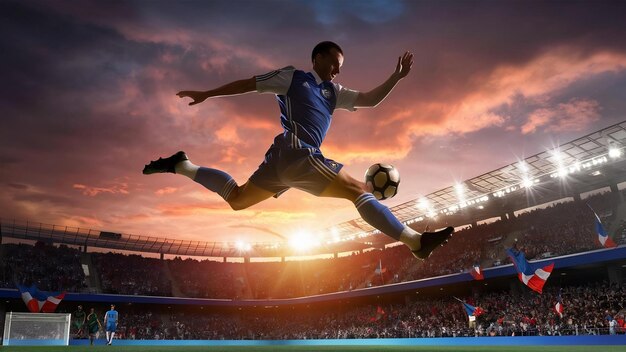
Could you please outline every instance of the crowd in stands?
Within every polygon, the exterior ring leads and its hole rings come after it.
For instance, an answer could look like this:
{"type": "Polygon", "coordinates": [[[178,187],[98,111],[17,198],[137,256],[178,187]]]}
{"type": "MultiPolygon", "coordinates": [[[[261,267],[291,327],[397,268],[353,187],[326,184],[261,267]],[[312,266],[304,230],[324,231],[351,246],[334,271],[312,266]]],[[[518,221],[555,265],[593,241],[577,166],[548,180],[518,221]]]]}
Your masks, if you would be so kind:
{"type": "MultiPolygon", "coordinates": [[[[236,299],[272,299],[308,296],[413,280],[465,271],[475,263],[481,263],[484,268],[496,263],[507,263],[505,248],[515,245],[524,251],[529,259],[563,255],[600,248],[594,228],[594,217],[589,205],[600,215],[606,228],[616,229],[615,241],[624,245],[626,223],[610,224],[621,219],[626,206],[612,194],[590,196],[581,202],[567,202],[528,212],[490,223],[470,226],[456,232],[449,244],[439,249],[426,261],[417,261],[403,245],[336,258],[302,261],[229,263],[178,258],[167,260],[112,253],[81,253],[80,249],[37,242],[33,245],[4,243],[0,248],[0,288],[15,288],[16,284],[35,284],[40,290],[81,292],[88,286],[81,262],[92,264],[91,273],[96,276],[102,293],[236,299]]],[[[473,296],[461,298],[485,311],[471,327],[462,305],[451,296],[415,297],[401,303],[381,300],[374,304],[352,302],[273,307],[215,309],[195,306],[156,307],[121,305],[117,338],[136,339],[329,339],[411,337],[616,334],[626,333],[626,287],[601,282],[562,287],[550,282],[541,296],[522,285],[521,290],[499,291],[477,290],[473,296]],[[560,292],[565,315],[559,317],[553,307],[560,292]]]]}
{"type": "MultiPolygon", "coordinates": [[[[196,297],[202,298],[242,299],[289,298],[328,293],[414,280],[466,271],[475,263],[480,263],[483,268],[509,262],[504,249],[514,244],[525,252],[528,259],[562,255],[600,248],[594,229],[594,217],[589,206],[602,216],[607,226],[616,212],[624,205],[611,193],[590,196],[581,202],[566,202],[535,210],[486,224],[476,224],[457,231],[447,245],[439,249],[426,261],[416,260],[404,245],[368,251],[337,258],[302,261],[237,263],[175,258],[166,260],[111,253],[90,253],[93,265],[92,270],[99,279],[101,292],[119,294],[196,297]]],[[[1,287],[15,287],[15,282],[36,282],[42,290],[79,290],[84,287],[84,275],[80,267],[80,251],[63,246],[58,248],[41,244],[34,246],[6,244],[3,251],[1,287]]],[[[444,223],[431,223],[432,228],[444,227],[444,223]]],[[[618,243],[625,238],[614,238],[618,243]]]]}
{"type": "Polygon", "coordinates": [[[554,285],[541,296],[531,291],[514,294],[507,292],[488,292],[472,297],[466,297],[465,301],[482,308],[484,312],[471,327],[462,304],[451,297],[425,298],[406,303],[370,304],[343,303],[330,306],[302,306],[238,311],[216,312],[197,307],[191,313],[189,307],[170,309],[160,313],[133,306],[118,308],[120,312],[119,338],[134,339],[208,339],[212,340],[231,339],[331,339],[378,338],[489,336],[533,336],[609,334],[623,334],[626,330],[624,318],[626,297],[626,287],[611,286],[604,282],[562,288],[563,317],[558,316],[554,309],[559,289],[554,285]]]}
{"type": "Polygon", "coordinates": [[[81,265],[81,254],[79,250],[62,245],[57,247],[40,242],[34,245],[20,244],[4,244],[1,249],[0,274],[0,288],[15,288],[17,284],[28,286],[35,284],[40,290],[51,291],[60,291],[79,292],[86,288],[85,275],[81,265]]]}
{"type": "Polygon", "coordinates": [[[446,246],[437,250],[427,261],[417,261],[403,245],[339,258],[294,262],[250,263],[246,264],[201,262],[193,260],[176,260],[168,262],[174,278],[182,278],[181,293],[193,297],[211,297],[206,292],[211,291],[213,298],[286,298],[334,292],[463,272],[476,263],[480,263],[484,269],[496,263],[508,263],[505,248],[516,243],[517,247],[525,251],[528,259],[569,254],[600,248],[594,228],[594,217],[589,208],[588,203],[600,214],[609,214],[617,208],[618,203],[610,193],[588,197],[584,202],[567,202],[520,214],[511,218],[481,225],[477,225],[458,231],[446,246]],[[237,292],[225,292],[224,287],[235,288],[237,292]],[[191,268],[200,268],[196,271],[190,271],[191,268]]]}
{"type": "Polygon", "coordinates": [[[147,258],[137,255],[125,255],[110,253],[92,253],[92,259],[94,264],[99,275],[103,292],[117,294],[137,295],[172,296],[172,284],[165,274],[163,268],[165,264],[162,260],[154,258],[147,258]]]}

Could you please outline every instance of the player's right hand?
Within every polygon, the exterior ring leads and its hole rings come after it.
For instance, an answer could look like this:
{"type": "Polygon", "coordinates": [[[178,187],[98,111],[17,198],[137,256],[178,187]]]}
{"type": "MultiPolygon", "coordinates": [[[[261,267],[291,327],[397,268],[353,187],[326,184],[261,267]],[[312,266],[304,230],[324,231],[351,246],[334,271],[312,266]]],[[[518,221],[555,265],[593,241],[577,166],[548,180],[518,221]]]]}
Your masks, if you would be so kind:
{"type": "Polygon", "coordinates": [[[207,95],[203,92],[197,91],[181,91],[175,94],[181,98],[188,97],[194,100],[187,105],[195,105],[200,103],[207,99],[207,95]]]}

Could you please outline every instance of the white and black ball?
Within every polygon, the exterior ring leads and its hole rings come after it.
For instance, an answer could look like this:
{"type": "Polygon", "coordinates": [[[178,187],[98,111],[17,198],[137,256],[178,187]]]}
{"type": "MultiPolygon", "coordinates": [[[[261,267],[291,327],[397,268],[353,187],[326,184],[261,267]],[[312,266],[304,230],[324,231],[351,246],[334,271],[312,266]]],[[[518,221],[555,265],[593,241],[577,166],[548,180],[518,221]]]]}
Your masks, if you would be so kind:
{"type": "Polygon", "coordinates": [[[365,174],[365,182],[368,188],[372,190],[372,194],[379,200],[391,198],[397,194],[400,178],[399,171],[394,166],[387,164],[382,164],[378,163],[369,167],[365,174]]]}

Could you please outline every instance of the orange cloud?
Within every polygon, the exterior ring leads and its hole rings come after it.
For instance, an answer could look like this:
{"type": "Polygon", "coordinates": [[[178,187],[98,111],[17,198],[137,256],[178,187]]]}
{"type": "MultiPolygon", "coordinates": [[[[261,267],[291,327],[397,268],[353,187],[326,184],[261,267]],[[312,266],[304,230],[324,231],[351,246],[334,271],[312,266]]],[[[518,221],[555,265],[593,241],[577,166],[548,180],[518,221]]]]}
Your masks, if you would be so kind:
{"type": "Polygon", "coordinates": [[[576,131],[584,128],[593,122],[597,121],[600,117],[599,111],[599,103],[593,100],[579,99],[573,99],[567,103],[562,103],[553,108],[544,108],[538,109],[531,113],[526,123],[520,127],[523,134],[533,133],[540,127],[546,126],[546,130],[555,132],[576,131]]]}
{"type": "Polygon", "coordinates": [[[178,191],[178,188],[174,187],[167,187],[159,189],[154,193],[160,196],[167,195],[165,194],[170,194],[174,193],[178,191]]]}
{"type": "Polygon", "coordinates": [[[238,133],[236,126],[228,124],[215,131],[216,137],[221,141],[228,141],[229,143],[233,143],[238,144],[243,142],[238,133]]]}
{"type": "Polygon", "coordinates": [[[89,196],[93,197],[103,193],[116,194],[129,194],[128,189],[128,183],[119,183],[107,188],[103,187],[97,187],[89,186],[81,184],[74,184],[72,188],[81,190],[83,195],[89,196]]]}
{"type": "MultiPolygon", "coordinates": [[[[510,117],[494,112],[497,108],[512,103],[514,97],[522,97],[542,105],[549,105],[551,97],[575,83],[606,72],[618,72],[626,69],[626,54],[606,52],[586,53],[577,48],[566,46],[547,51],[527,62],[515,65],[502,65],[481,76],[476,76],[464,84],[465,89],[452,97],[445,93],[441,99],[429,101],[405,101],[403,109],[395,112],[389,107],[383,106],[374,112],[364,110],[355,114],[365,114],[366,121],[353,126],[349,132],[360,138],[342,138],[341,143],[325,144],[324,149],[343,162],[356,162],[366,160],[401,160],[413,149],[415,138],[456,134],[461,135],[476,132],[486,128],[497,127],[529,133],[539,126],[548,125],[551,131],[572,131],[579,130],[598,120],[600,107],[597,102],[582,97],[564,104],[559,104],[534,111],[520,127],[512,127],[510,117]],[[384,135],[376,134],[383,130],[384,135]]],[[[398,87],[396,94],[404,95],[398,87]]]]}
{"type": "Polygon", "coordinates": [[[104,222],[100,219],[96,217],[92,216],[87,216],[74,215],[62,218],[61,219],[60,223],[54,225],[59,225],[79,228],[100,227],[100,228],[104,226],[104,222]]]}

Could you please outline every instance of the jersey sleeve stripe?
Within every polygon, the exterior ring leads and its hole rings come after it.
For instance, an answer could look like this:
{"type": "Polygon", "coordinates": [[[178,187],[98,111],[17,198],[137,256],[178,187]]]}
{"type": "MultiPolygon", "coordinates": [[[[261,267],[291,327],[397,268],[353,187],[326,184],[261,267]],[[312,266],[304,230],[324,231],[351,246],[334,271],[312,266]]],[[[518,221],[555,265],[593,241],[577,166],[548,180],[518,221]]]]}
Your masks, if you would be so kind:
{"type": "Polygon", "coordinates": [[[281,72],[278,70],[276,70],[263,75],[255,76],[256,80],[256,82],[267,80],[279,74],[281,72]]]}

